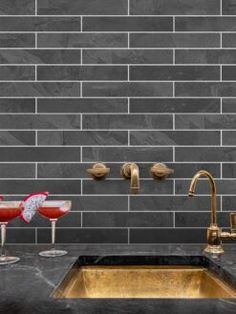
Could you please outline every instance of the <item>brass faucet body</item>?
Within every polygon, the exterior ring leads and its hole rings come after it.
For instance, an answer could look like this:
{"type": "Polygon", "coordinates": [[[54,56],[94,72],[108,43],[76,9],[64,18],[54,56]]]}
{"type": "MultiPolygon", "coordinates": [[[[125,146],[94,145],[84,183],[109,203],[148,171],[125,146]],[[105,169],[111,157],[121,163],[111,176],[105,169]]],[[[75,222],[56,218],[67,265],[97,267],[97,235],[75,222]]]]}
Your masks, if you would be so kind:
{"type": "Polygon", "coordinates": [[[139,168],[137,164],[135,163],[126,163],[122,166],[121,170],[121,174],[124,178],[129,179],[130,179],[130,187],[131,193],[136,194],[139,192],[140,187],[139,172],[139,168]]]}
{"type": "Polygon", "coordinates": [[[189,196],[193,196],[195,195],[195,191],[198,180],[200,177],[204,177],[208,178],[210,186],[211,194],[211,221],[210,225],[207,230],[207,246],[204,251],[210,253],[218,254],[222,254],[224,251],[222,246],[221,237],[221,230],[217,224],[217,207],[216,190],[216,186],[215,181],[213,177],[208,171],[204,170],[201,170],[196,173],[192,179],[189,190],[189,196]]]}

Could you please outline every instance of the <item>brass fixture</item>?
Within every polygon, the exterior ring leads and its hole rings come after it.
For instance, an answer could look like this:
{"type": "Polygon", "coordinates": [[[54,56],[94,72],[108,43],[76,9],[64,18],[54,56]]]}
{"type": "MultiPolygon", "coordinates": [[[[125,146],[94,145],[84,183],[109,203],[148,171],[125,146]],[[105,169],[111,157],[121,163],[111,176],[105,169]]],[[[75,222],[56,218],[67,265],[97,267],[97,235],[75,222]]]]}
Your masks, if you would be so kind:
{"type": "Polygon", "coordinates": [[[94,179],[99,180],[104,179],[110,172],[110,168],[107,168],[105,164],[101,163],[98,163],[94,164],[92,168],[88,169],[87,170],[87,171],[94,179]]]}
{"type": "Polygon", "coordinates": [[[53,293],[53,298],[144,298],[195,298],[199,299],[210,298],[236,298],[236,292],[234,288],[230,286],[213,273],[204,267],[194,266],[187,266],[133,265],[119,265],[113,266],[90,265],[86,266],[72,268],[57,289],[53,293]]]}
{"type": "Polygon", "coordinates": [[[174,173],[174,170],[169,168],[163,163],[155,163],[151,168],[150,173],[151,171],[152,176],[156,179],[162,180],[163,179],[167,178],[169,175],[174,173]]]}
{"type": "Polygon", "coordinates": [[[138,192],[140,188],[139,172],[139,168],[137,164],[135,163],[125,163],[121,168],[121,174],[124,178],[129,179],[131,180],[130,185],[130,187],[131,193],[135,194],[138,193],[138,192]]]}
{"type": "Polygon", "coordinates": [[[236,239],[236,213],[231,213],[231,232],[222,232],[221,228],[217,225],[217,207],[216,190],[216,186],[215,181],[212,175],[208,171],[204,170],[201,170],[196,173],[192,179],[189,190],[189,196],[194,196],[195,191],[197,182],[200,177],[207,177],[209,181],[211,192],[211,221],[210,225],[207,230],[207,242],[208,244],[204,251],[208,253],[219,254],[225,253],[222,246],[222,239],[236,239]]]}
{"type": "Polygon", "coordinates": [[[221,232],[221,238],[226,240],[229,239],[234,240],[232,239],[236,240],[236,213],[230,213],[230,222],[231,228],[230,232],[221,232]]]}

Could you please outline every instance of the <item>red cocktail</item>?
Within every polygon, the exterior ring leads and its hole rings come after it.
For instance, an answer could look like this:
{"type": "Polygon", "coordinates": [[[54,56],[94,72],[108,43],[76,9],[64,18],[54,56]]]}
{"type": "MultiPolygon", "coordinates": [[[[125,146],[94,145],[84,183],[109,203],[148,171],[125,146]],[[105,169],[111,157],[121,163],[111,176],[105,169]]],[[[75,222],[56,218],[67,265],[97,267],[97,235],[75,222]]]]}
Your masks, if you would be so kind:
{"type": "Polygon", "coordinates": [[[56,250],[55,247],[55,232],[57,219],[63,216],[69,212],[71,208],[71,201],[45,201],[43,204],[38,210],[40,214],[41,215],[47,218],[51,221],[52,229],[52,246],[50,250],[43,251],[39,253],[40,256],[47,257],[53,257],[62,256],[67,254],[67,251],[63,250],[56,250]]]}
{"type": "Polygon", "coordinates": [[[6,227],[9,221],[13,219],[14,219],[20,215],[22,210],[20,204],[22,203],[19,201],[3,201],[5,202],[0,202],[0,215],[1,235],[1,250],[0,261],[0,265],[4,265],[14,263],[20,260],[19,259],[18,257],[11,256],[7,256],[5,253],[5,249],[6,231],[6,227]]]}

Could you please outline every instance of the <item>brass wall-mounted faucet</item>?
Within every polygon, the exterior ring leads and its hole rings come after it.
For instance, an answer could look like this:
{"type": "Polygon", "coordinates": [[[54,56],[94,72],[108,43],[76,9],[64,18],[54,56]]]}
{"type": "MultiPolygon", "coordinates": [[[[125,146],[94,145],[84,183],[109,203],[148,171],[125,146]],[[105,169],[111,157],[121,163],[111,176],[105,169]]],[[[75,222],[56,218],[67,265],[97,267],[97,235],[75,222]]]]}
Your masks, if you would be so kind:
{"type": "Polygon", "coordinates": [[[231,213],[231,232],[222,232],[220,228],[217,223],[217,207],[216,190],[216,186],[215,181],[212,175],[208,171],[204,170],[201,170],[196,173],[192,179],[189,190],[189,196],[194,196],[197,183],[200,177],[207,177],[209,181],[211,192],[211,221],[210,225],[207,230],[207,246],[204,251],[210,253],[216,254],[220,254],[224,253],[222,245],[222,239],[236,239],[236,213],[231,213]]]}
{"type": "Polygon", "coordinates": [[[130,179],[130,187],[131,193],[136,194],[139,192],[140,187],[139,172],[139,168],[137,164],[135,163],[125,163],[121,168],[121,174],[124,178],[129,179],[130,179]]]}

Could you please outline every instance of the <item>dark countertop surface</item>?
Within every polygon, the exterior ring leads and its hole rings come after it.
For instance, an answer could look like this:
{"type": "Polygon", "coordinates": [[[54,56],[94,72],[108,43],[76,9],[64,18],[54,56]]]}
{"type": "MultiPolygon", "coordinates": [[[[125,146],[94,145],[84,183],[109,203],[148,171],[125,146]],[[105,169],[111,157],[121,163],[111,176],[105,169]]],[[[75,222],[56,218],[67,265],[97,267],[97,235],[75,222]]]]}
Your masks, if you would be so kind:
{"type": "MultiPolygon", "coordinates": [[[[19,263],[6,266],[0,266],[0,313],[9,314],[29,314],[48,313],[52,314],[57,313],[69,314],[74,313],[87,313],[91,314],[108,313],[136,313],[140,314],[145,313],[183,313],[199,314],[236,313],[236,299],[79,299],[75,300],[71,299],[54,299],[49,296],[65,276],[66,273],[72,266],[80,256],[99,256],[104,257],[118,255],[151,256],[162,257],[180,257],[188,259],[190,257],[202,257],[202,250],[203,246],[197,245],[82,245],[70,245],[58,246],[69,251],[68,255],[52,259],[44,258],[38,256],[38,252],[46,247],[41,245],[22,245],[12,246],[8,247],[12,255],[22,257],[19,263]]],[[[236,246],[232,244],[228,245],[224,245],[225,250],[225,254],[218,259],[207,257],[209,263],[209,267],[213,269],[223,277],[230,281],[236,288],[236,246]]]]}

